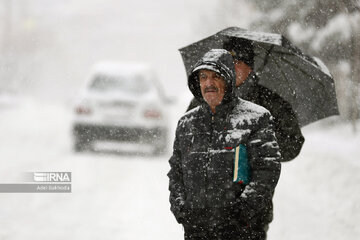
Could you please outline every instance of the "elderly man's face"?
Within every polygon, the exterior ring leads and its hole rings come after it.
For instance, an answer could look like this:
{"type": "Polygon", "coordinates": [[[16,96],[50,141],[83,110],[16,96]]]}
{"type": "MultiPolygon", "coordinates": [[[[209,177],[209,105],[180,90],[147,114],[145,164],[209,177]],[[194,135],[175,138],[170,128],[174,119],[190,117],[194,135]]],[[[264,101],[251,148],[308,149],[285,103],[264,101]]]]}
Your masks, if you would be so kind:
{"type": "Polygon", "coordinates": [[[199,70],[199,75],[200,87],[202,95],[205,100],[209,105],[213,112],[215,112],[215,107],[219,105],[223,99],[225,93],[226,85],[226,84],[223,78],[217,73],[213,71],[209,70],[199,70]]]}

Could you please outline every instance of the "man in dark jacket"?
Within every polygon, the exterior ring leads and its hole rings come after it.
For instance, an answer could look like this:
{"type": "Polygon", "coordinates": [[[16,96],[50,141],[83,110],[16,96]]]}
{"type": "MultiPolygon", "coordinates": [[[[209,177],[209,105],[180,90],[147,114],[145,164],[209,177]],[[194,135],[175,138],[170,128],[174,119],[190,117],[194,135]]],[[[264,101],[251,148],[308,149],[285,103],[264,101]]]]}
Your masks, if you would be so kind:
{"type": "MultiPolygon", "coordinates": [[[[233,56],[235,64],[236,80],[236,95],[241,98],[250,101],[266,108],[271,113],[274,118],[274,129],[280,149],[282,157],[280,161],[284,162],[294,159],[299,153],[302,147],[304,140],[296,115],[290,104],[283,99],[278,94],[263,86],[258,84],[258,76],[253,72],[254,62],[254,52],[253,47],[249,41],[230,38],[228,42],[225,43],[223,47],[230,52],[233,56]]],[[[188,111],[199,105],[200,103],[195,97],[191,102],[187,110],[188,111]]]]}
{"type": "Polygon", "coordinates": [[[272,115],[265,108],[239,98],[235,94],[235,72],[233,59],[230,53],[222,49],[213,49],[206,54],[195,66],[188,80],[189,87],[195,98],[200,102],[199,106],[185,114],[178,122],[174,144],[173,154],[169,161],[171,169],[168,173],[171,209],[178,222],[184,225],[185,239],[265,239],[268,225],[272,220],[272,198],[280,173],[280,154],[273,127],[272,115]]]}

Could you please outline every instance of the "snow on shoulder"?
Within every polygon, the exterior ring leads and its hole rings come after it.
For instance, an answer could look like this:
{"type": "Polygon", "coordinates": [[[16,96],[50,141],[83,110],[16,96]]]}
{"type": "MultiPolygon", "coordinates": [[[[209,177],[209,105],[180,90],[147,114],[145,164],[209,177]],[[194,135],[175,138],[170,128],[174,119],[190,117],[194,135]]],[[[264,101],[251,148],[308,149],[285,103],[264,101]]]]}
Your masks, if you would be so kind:
{"type": "Polygon", "coordinates": [[[235,108],[231,116],[230,120],[233,127],[234,128],[235,128],[240,125],[245,124],[251,125],[256,122],[253,121],[258,121],[260,117],[266,113],[270,113],[268,110],[263,107],[251,102],[239,98],[239,103],[235,108]]]}
{"type": "Polygon", "coordinates": [[[198,106],[188,111],[181,117],[179,121],[179,125],[181,125],[188,122],[193,120],[195,117],[195,113],[199,111],[200,107],[201,106],[198,106]]]}

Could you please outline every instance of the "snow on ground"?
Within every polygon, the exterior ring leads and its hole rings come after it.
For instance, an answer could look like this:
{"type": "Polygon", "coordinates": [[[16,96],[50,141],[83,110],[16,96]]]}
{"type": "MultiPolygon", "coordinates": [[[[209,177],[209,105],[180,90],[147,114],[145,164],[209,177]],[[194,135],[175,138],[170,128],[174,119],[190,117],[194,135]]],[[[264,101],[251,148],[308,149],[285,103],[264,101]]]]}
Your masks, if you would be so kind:
{"type": "Polygon", "coordinates": [[[303,129],[303,133],[306,139],[303,149],[299,157],[292,162],[283,163],[281,177],[274,197],[275,211],[275,218],[270,228],[269,239],[358,239],[360,232],[358,225],[360,218],[360,194],[359,190],[360,178],[359,172],[360,168],[360,132],[354,133],[349,123],[330,127],[322,127],[316,126],[308,126],[303,129]]]}
{"type": "MultiPolygon", "coordinates": [[[[72,193],[26,193],[0,193],[0,239],[12,240],[35,239],[152,239],[182,239],[182,227],[177,224],[169,209],[166,172],[170,169],[167,162],[169,154],[158,158],[135,155],[125,155],[90,153],[74,154],[71,149],[71,108],[61,105],[40,103],[30,99],[21,105],[13,108],[0,109],[0,157],[1,161],[0,178],[1,183],[18,180],[24,171],[72,171],[72,193]]],[[[360,179],[358,172],[360,168],[360,132],[354,135],[349,124],[343,124],[326,128],[318,125],[314,125],[304,128],[306,142],[300,156],[292,162],[283,164],[281,178],[274,197],[275,213],[274,222],[270,225],[269,239],[328,239],[358,239],[360,231],[357,225],[360,219],[359,191],[360,179]]],[[[172,110],[174,126],[179,113],[184,109],[174,107],[172,110]]]]}

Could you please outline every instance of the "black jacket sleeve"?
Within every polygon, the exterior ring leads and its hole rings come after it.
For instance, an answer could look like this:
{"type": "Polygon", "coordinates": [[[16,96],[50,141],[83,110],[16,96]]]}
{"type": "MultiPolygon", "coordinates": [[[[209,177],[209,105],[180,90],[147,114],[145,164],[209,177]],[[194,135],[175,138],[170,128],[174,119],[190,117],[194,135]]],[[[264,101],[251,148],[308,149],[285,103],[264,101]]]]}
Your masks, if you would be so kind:
{"type": "Polygon", "coordinates": [[[289,103],[283,101],[282,106],[282,111],[278,113],[273,113],[274,119],[274,131],[275,131],[279,146],[282,157],[280,161],[284,162],[289,161],[295,158],[299,154],[305,139],[302,134],[297,118],[289,103]]]}
{"type": "Polygon", "coordinates": [[[170,166],[170,170],[168,174],[169,179],[169,183],[170,199],[171,208],[170,208],[178,222],[181,223],[184,217],[183,208],[185,200],[185,193],[183,180],[183,176],[181,162],[181,153],[179,143],[179,125],[178,123],[173,149],[173,153],[169,161],[170,166]]]}
{"type": "Polygon", "coordinates": [[[256,215],[262,212],[265,207],[271,205],[272,197],[280,175],[281,166],[279,161],[281,157],[273,128],[272,116],[268,113],[267,113],[260,118],[259,125],[260,127],[252,133],[247,145],[249,163],[251,170],[251,181],[245,188],[245,189],[238,200],[239,202],[238,206],[240,210],[243,220],[248,220],[252,218],[256,215]]]}

